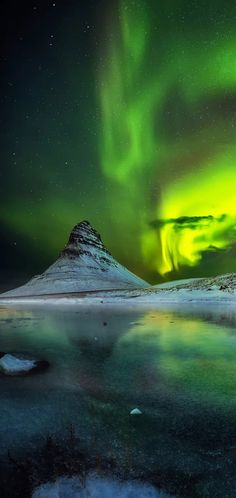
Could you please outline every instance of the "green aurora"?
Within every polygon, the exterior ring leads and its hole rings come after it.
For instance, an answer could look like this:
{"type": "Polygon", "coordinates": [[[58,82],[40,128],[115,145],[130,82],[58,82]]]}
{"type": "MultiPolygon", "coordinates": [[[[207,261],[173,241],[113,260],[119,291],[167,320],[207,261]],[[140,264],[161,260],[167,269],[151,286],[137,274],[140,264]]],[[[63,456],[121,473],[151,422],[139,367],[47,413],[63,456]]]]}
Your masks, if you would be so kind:
{"type": "MultiPolygon", "coordinates": [[[[46,47],[34,47],[35,65],[43,58],[49,76],[28,64],[25,75],[19,68],[19,62],[11,62],[7,70],[8,80],[13,74],[16,82],[10,90],[13,94],[6,132],[6,181],[3,186],[1,221],[12,241],[17,240],[14,256],[20,263],[38,271],[53,260],[63,245],[72,226],[83,218],[89,219],[101,233],[106,244],[116,258],[141,276],[153,282],[165,277],[205,275],[235,270],[236,205],[235,200],[236,170],[235,122],[236,84],[236,56],[235,5],[230,0],[225,7],[218,0],[214,6],[184,0],[154,2],[124,1],[120,4],[105,4],[106,14],[102,20],[94,15],[95,34],[85,41],[76,31],[81,13],[75,4],[69,20],[61,22],[65,12],[61,9],[55,22],[56,40],[53,57],[46,47]],[[32,93],[22,89],[27,78],[32,93]],[[191,221],[183,224],[179,222],[184,216],[191,221]],[[193,217],[206,221],[191,223],[193,217]],[[84,54],[77,60],[77,51],[84,54]]],[[[50,13],[44,29],[50,33],[50,13]]],[[[35,36],[31,32],[26,41],[30,45],[35,36]]]]}
{"type": "MultiPolygon", "coordinates": [[[[172,41],[166,43],[164,53],[160,50],[161,40],[152,25],[152,18],[145,5],[140,3],[124,2],[120,14],[119,37],[111,47],[101,86],[102,120],[103,126],[101,156],[104,173],[122,188],[129,186],[128,205],[132,199],[133,205],[142,204],[147,208],[138,213],[133,209],[129,225],[139,225],[140,247],[146,265],[162,274],[178,269],[183,265],[193,266],[199,263],[205,250],[228,248],[236,239],[236,209],[235,196],[236,174],[236,152],[232,134],[232,124],[222,119],[215,121],[199,116],[199,122],[188,128],[184,137],[178,138],[178,120],[180,129],[184,124],[179,117],[175,102],[165,110],[166,103],[173,88],[179,88],[179,95],[186,110],[186,122],[205,105],[211,93],[211,100],[218,97],[222,91],[233,91],[236,87],[236,35],[231,32],[212,43],[212,35],[209,31],[204,50],[196,50],[193,34],[187,32],[184,39],[176,40],[175,50],[172,41]],[[166,220],[184,217],[215,217],[214,222],[193,226],[166,224],[155,231],[148,226],[148,219],[155,217],[166,220]],[[176,135],[171,144],[169,135],[162,132],[164,112],[173,118],[176,135]],[[150,196],[148,204],[144,187],[146,174],[150,179],[150,183],[159,187],[159,195],[150,196]],[[222,127],[225,135],[227,128],[228,142],[219,145],[212,142],[222,134],[222,127]],[[197,158],[199,145],[206,149],[203,157],[197,158]],[[196,156],[193,169],[191,155],[196,156]],[[166,179],[166,168],[169,173],[166,179]]],[[[124,209],[130,213],[128,206],[124,209]]]]}

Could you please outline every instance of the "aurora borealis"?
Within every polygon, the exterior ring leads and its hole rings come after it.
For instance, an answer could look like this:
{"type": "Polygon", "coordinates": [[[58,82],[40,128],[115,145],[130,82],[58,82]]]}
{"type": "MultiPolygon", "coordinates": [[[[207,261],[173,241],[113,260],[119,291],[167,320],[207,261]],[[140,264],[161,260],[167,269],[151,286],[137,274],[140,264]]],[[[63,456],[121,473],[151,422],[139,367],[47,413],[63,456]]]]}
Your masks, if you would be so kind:
{"type": "Polygon", "coordinates": [[[2,134],[1,213],[3,268],[38,273],[57,256],[74,224],[84,218],[89,220],[101,233],[105,243],[116,258],[145,279],[155,282],[163,275],[168,278],[217,274],[235,270],[236,205],[235,198],[236,174],[235,122],[236,102],[236,9],[234,1],[212,3],[187,1],[121,0],[113,2],[70,2],[22,2],[20,6],[12,2],[5,2],[2,35],[4,39],[1,62],[4,75],[2,87],[2,134]]]}

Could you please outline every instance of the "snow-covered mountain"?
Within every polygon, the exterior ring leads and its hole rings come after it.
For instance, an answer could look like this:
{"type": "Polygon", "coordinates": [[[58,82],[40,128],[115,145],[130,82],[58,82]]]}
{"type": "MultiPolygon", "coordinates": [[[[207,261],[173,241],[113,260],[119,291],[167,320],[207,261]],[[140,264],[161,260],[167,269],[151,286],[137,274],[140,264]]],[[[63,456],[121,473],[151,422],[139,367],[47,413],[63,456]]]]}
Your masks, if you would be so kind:
{"type": "Polygon", "coordinates": [[[128,289],[144,287],[149,287],[148,283],[138,277],[116,261],[105,247],[98,232],[92,227],[88,221],[82,221],[74,227],[71,233],[67,244],[57,260],[42,275],[36,276],[23,286],[7,292],[1,295],[8,297],[40,295],[49,295],[61,293],[70,293],[100,290],[119,289],[128,289]]]}
{"type": "Polygon", "coordinates": [[[104,245],[100,236],[88,221],[83,221],[74,227],[71,233],[67,244],[57,260],[41,275],[34,277],[26,284],[13,290],[6,292],[0,296],[6,302],[12,298],[23,299],[33,298],[47,300],[58,299],[72,302],[72,297],[77,302],[82,299],[83,303],[100,301],[114,303],[145,303],[150,305],[163,302],[170,303],[231,301],[236,299],[236,273],[227,274],[216,277],[184,279],[160,284],[152,286],[132,273],[114,259],[104,245]]]}

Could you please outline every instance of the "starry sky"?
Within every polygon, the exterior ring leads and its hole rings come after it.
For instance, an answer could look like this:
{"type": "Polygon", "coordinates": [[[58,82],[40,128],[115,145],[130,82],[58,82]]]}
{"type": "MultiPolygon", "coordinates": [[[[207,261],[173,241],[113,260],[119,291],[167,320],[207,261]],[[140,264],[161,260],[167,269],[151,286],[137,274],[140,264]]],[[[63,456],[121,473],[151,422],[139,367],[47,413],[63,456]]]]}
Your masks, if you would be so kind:
{"type": "Polygon", "coordinates": [[[236,242],[236,148],[235,144],[236,94],[236,8],[233,0],[212,2],[185,0],[133,0],[97,1],[87,0],[23,1],[3,0],[1,14],[1,147],[2,155],[0,175],[1,282],[13,277],[21,279],[43,271],[57,256],[64,245],[73,226],[83,219],[88,219],[101,234],[105,244],[116,258],[134,272],[153,283],[166,279],[211,275],[235,270],[236,242]]]}

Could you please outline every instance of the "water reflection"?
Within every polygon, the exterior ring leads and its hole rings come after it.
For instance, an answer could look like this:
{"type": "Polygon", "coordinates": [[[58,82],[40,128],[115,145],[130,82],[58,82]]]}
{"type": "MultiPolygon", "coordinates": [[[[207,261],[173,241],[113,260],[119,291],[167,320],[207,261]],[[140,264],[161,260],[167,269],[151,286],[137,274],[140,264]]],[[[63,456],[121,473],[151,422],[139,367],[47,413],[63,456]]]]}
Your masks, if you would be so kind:
{"type": "Polygon", "coordinates": [[[133,378],[133,383],[138,386],[140,395],[150,393],[151,398],[159,394],[159,389],[177,397],[179,393],[189,395],[193,398],[201,396],[203,401],[222,404],[236,402],[235,392],[236,362],[236,340],[235,329],[227,327],[190,317],[180,317],[174,314],[167,315],[161,312],[145,314],[137,325],[133,326],[124,336],[118,339],[112,356],[110,360],[112,364],[111,371],[116,364],[116,371],[125,362],[125,371],[129,379],[133,378]]]}
{"type": "Polygon", "coordinates": [[[0,377],[1,397],[0,429],[1,452],[10,448],[18,451],[39,443],[41,436],[48,432],[62,432],[67,425],[72,423],[89,452],[99,451],[103,454],[111,453],[118,465],[137,476],[144,475],[167,489],[181,493],[191,485],[191,498],[203,496],[220,497],[233,496],[236,422],[235,415],[236,393],[235,387],[236,373],[236,314],[232,309],[208,308],[181,309],[181,313],[173,310],[137,311],[108,310],[102,308],[93,312],[89,309],[34,310],[0,309],[0,350],[29,353],[49,361],[51,367],[48,371],[37,376],[13,379],[0,377]],[[137,405],[144,413],[139,417],[131,417],[129,413],[137,405]]]}

